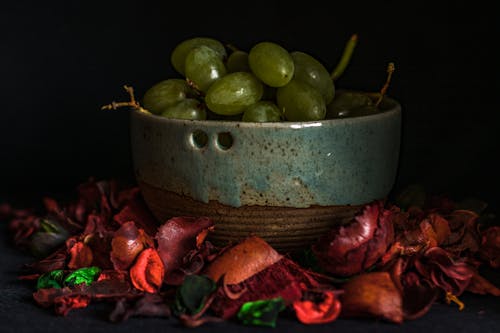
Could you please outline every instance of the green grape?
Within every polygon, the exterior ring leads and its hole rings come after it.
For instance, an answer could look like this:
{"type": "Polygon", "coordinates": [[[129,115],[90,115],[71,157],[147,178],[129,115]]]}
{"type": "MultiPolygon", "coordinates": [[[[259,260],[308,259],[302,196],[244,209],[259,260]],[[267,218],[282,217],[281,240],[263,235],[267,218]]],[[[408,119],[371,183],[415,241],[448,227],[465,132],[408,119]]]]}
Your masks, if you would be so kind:
{"type": "Polygon", "coordinates": [[[358,106],[353,108],[349,110],[347,114],[342,117],[355,117],[366,116],[376,114],[381,112],[379,108],[378,108],[374,105],[366,105],[362,106],[358,106]]]}
{"type": "Polygon", "coordinates": [[[247,107],[244,111],[243,115],[242,120],[246,122],[277,122],[281,120],[281,114],[280,110],[275,103],[268,101],[260,101],[247,107]]]}
{"type": "Polygon", "coordinates": [[[350,91],[339,91],[336,95],[332,102],[327,106],[327,114],[326,118],[330,119],[335,118],[350,117],[353,109],[366,107],[373,106],[373,100],[367,95],[360,92],[350,91]]]}
{"type": "Polygon", "coordinates": [[[143,97],[143,107],[147,110],[154,114],[160,114],[165,109],[176,104],[192,94],[192,90],[184,80],[178,79],[167,79],[156,84],[147,90],[143,97]]]}
{"type": "Polygon", "coordinates": [[[167,118],[179,119],[194,120],[205,120],[207,117],[206,111],[204,105],[195,99],[189,98],[179,102],[175,105],[167,108],[161,113],[161,116],[167,118]]]}
{"type": "Polygon", "coordinates": [[[255,103],[260,100],[263,94],[263,85],[253,74],[245,72],[236,72],[225,76],[213,83],[206,93],[205,100],[208,108],[215,113],[223,115],[233,115],[241,113],[248,106],[255,103]]]}
{"type": "Polygon", "coordinates": [[[251,70],[249,66],[248,59],[248,53],[240,50],[235,50],[237,51],[232,52],[229,56],[226,63],[227,70],[229,73],[240,72],[250,72],[251,70]]]}
{"type": "Polygon", "coordinates": [[[195,38],[187,39],[177,45],[174,49],[171,54],[171,62],[176,71],[185,76],[185,61],[188,54],[193,48],[200,46],[205,46],[209,47],[215,51],[219,56],[221,60],[225,59],[227,55],[224,45],[215,39],[203,37],[197,37],[195,38]]]}
{"type": "Polygon", "coordinates": [[[291,54],[295,65],[294,78],[309,84],[315,88],[323,95],[326,105],[332,101],[335,92],[333,80],[331,78],[329,73],[321,63],[311,56],[305,53],[296,51],[291,54]]]}
{"type": "Polygon", "coordinates": [[[282,111],[286,119],[290,121],[310,121],[321,120],[325,118],[326,110],[325,102],[323,96],[314,88],[308,84],[298,80],[293,79],[286,86],[278,88],[277,93],[277,104],[282,111]]]}
{"type": "Polygon", "coordinates": [[[292,78],[294,74],[294,63],[292,58],[286,49],[274,43],[268,42],[262,42],[255,45],[249,52],[249,65],[254,74],[264,83],[272,87],[281,87],[287,84],[292,78]]]}
{"type": "Polygon", "coordinates": [[[216,51],[209,47],[201,45],[203,46],[196,47],[191,50],[186,57],[185,64],[185,74],[186,78],[192,81],[200,91],[206,92],[211,84],[226,74],[226,68],[216,51]]]}

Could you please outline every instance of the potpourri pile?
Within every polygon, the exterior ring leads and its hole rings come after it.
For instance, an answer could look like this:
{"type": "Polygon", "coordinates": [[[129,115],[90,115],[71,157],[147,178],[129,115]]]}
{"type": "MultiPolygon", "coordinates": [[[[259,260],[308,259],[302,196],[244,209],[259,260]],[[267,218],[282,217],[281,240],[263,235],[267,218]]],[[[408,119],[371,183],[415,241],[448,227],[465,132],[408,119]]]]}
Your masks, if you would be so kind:
{"type": "Polygon", "coordinates": [[[125,187],[115,180],[90,180],[78,186],[74,196],[66,201],[44,198],[42,211],[15,208],[8,204],[0,204],[0,220],[7,222],[15,245],[33,254],[37,259],[20,270],[20,277],[33,285],[35,302],[59,315],[103,301],[112,303],[109,319],[114,322],[122,322],[133,316],[173,317],[187,327],[196,327],[208,322],[235,321],[242,324],[274,327],[280,316],[292,316],[304,324],[330,323],[340,317],[365,317],[399,323],[424,316],[435,302],[447,302],[461,310],[464,306],[459,297],[465,292],[500,296],[500,289],[478,273],[482,266],[500,267],[500,228],[493,217],[484,213],[486,204],[478,200],[453,201],[445,196],[427,196],[420,186],[412,186],[386,202],[376,201],[366,205],[347,225],[335,227],[302,253],[279,253],[258,236],[252,236],[220,249],[209,241],[211,232],[217,227],[210,219],[199,216],[175,217],[167,221],[157,221],[146,206],[137,187],[125,187]]]}

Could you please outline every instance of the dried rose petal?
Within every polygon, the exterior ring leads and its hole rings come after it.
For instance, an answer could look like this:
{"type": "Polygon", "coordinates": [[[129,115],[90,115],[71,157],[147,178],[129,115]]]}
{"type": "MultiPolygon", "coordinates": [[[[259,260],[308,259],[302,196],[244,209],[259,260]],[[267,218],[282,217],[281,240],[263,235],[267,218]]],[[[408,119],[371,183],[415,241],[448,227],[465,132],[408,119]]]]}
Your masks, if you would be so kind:
{"type": "Polygon", "coordinates": [[[132,283],[136,289],[154,294],[161,286],[163,281],[165,271],[164,266],[158,253],[155,249],[149,248],[142,251],[138,257],[135,263],[130,270],[130,276],[132,283]]]}
{"type": "Polygon", "coordinates": [[[434,247],[427,250],[419,257],[415,261],[415,267],[421,275],[438,287],[457,296],[461,295],[469,283],[474,273],[474,269],[462,259],[453,259],[450,253],[438,247],[434,247]]]}
{"type": "MultiPolygon", "coordinates": [[[[147,207],[143,199],[137,195],[133,195],[126,203],[123,207],[118,213],[113,216],[113,220],[119,224],[122,224],[129,221],[134,221],[136,225],[145,230],[147,234],[154,235],[157,230],[158,221],[147,207]]],[[[130,193],[124,192],[128,195],[132,195],[130,193]]],[[[122,197],[120,200],[124,200],[122,197]]]]}
{"type": "Polygon", "coordinates": [[[494,226],[488,228],[482,232],[481,246],[480,249],[479,254],[482,258],[488,262],[491,267],[496,268],[500,268],[500,226],[494,226]]]}
{"type": "Polygon", "coordinates": [[[110,320],[113,322],[122,322],[133,316],[150,317],[171,317],[171,312],[170,308],[166,303],[162,296],[155,294],[145,294],[145,295],[136,300],[131,303],[127,302],[127,298],[123,298],[116,302],[115,308],[110,315],[110,320]]]}
{"type": "Polygon", "coordinates": [[[299,321],[305,324],[322,324],[334,321],[339,315],[341,311],[341,304],[333,291],[325,291],[323,294],[323,300],[318,303],[312,300],[301,300],[293,302],[293,307],[299,321]]]}
{"type": "MultiPolygon", "coordinates": [[[[70,260],[67,265],[69,269],[76,269],[84,267],[88,267],[92,265],[93,257],[92,250],[87,245],[80,241],[78,242],[74,242],[69,249],[70,260]]],[[[66,243],[68,247],[68,240],[66,243]]]]}
{"type": "Polygon", "coordinates": [[[352,278],[343,285],[344,292],[340,297],[342,305],[342,310],[341,315],[348,317],[363,317],[382,318],[390,322],[399,323],[403,323],[403,304],[402,295],[393,282],[389,273],[385,272],[372,272],[362,274],[352,278]]]}
{"type": "Polygon", "coordinates": [[[87,307],[90,302],[91,298],[87,295],[77,294],[72,295],[65,295],[57,297],[54,300],[55,312],[56,314],[65,316],[73,309],[83,308],[87,307]]]}
{"type": "Polygon", "coordinates": [[[478,274],[479,273],[475,272],[468,285],[466,290],[473,293],[480,294],[490,294],[496,296],[500,296],[500,289],[494,285],[486,279],[478,274]]]}
{"type": "Polygon", "coordinates": [[[175,217],[164,223],[158,230],[156,237],[158,244],[158,252],[163,262],[165,269],[165,278],[167,283],[170,283],[169,278],[169,273],[181,267],[183,263],[183,258],[190,253],[190,251],[198,249],[200,242],[199,234],[207,236],[205,230],[213,230],[213,222],[209,219],[205,217],[196,218],[194,217],[175,217]]]}
{"type": "Polygon", "coordinates": [[[388,247],[392,242],[394,237],[394,231],[392,223],[392,211],[384,209],[382,202],[376,202],[369,205],[366,205],[362,213],[358,214],[350,224],[334,228],[329,234],[321,238],[317,244],[313,245],[312,249],[324,269],[330,273],[339,276],[349,276],[358,273],[371,267],[379,259],[385,254],[388,247]]]}

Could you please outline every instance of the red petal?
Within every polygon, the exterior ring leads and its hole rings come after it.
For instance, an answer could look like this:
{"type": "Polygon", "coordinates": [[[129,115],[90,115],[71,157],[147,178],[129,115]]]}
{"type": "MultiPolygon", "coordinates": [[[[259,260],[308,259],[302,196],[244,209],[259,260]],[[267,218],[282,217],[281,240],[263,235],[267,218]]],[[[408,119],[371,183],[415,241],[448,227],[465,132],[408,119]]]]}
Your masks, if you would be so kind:
{"type": "Polygon", "coordinates": [[[138,290],[154,293],[160,288],[163,281],[165,271],[164,266],[158,253],[154,248],[148,248],[141,252],[135,263],[130,270],[130,275],[132,283],[138,290]]]}
{"type": "Polygon", "coordinates": [[[341,305],[340,301],[336,299],[335,294],[331,291],[325,291],[324,294],[325,298],[321,303],[317,304],[312,301],[307,300],[305,301],[296,301],[292,304],[297,317],[303,324],[319,324],[328,323],[333,321],[337,318],[340,313],[341,309],[341,305]]]}

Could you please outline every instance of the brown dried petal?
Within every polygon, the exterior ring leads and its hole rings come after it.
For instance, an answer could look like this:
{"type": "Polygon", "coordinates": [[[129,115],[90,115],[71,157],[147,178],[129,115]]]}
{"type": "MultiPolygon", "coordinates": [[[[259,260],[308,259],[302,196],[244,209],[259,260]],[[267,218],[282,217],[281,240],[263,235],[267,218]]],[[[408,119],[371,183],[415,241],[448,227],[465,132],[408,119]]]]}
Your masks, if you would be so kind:
{"type": "Polygon", "coordinates": [[[130,221],[123,224],[121,226],[115,233],[111,243],[112,250],[110,255],[110,259],[113,265],[116,270],[125,270],[129,268],[137,256],[145,247],[145,242],[146,242],[144,233],[137,228],[134,222],[130,221]]]}
{"type": "Polygon", "coordinates": [[[237,284],[247,279],[277,262],[282,258],[271,246],[262,239],[255,236],[247,238],[238,244],[225,251],[208,266],[204,273],[213,280],[218,281],[223,275],[225,284],[237,284]]]}
{"type": "Polygon", "coordinates": [[[344,293],[340,295],[342,307],[341,315],[347,317],[368,317],[381,318],[394,323],[403,323],[403,302],[401,294],[393,282],[389,273],[385,272],[374,272],[367,273],[354,277],[347,282],[343,286],[344,293]]]}

